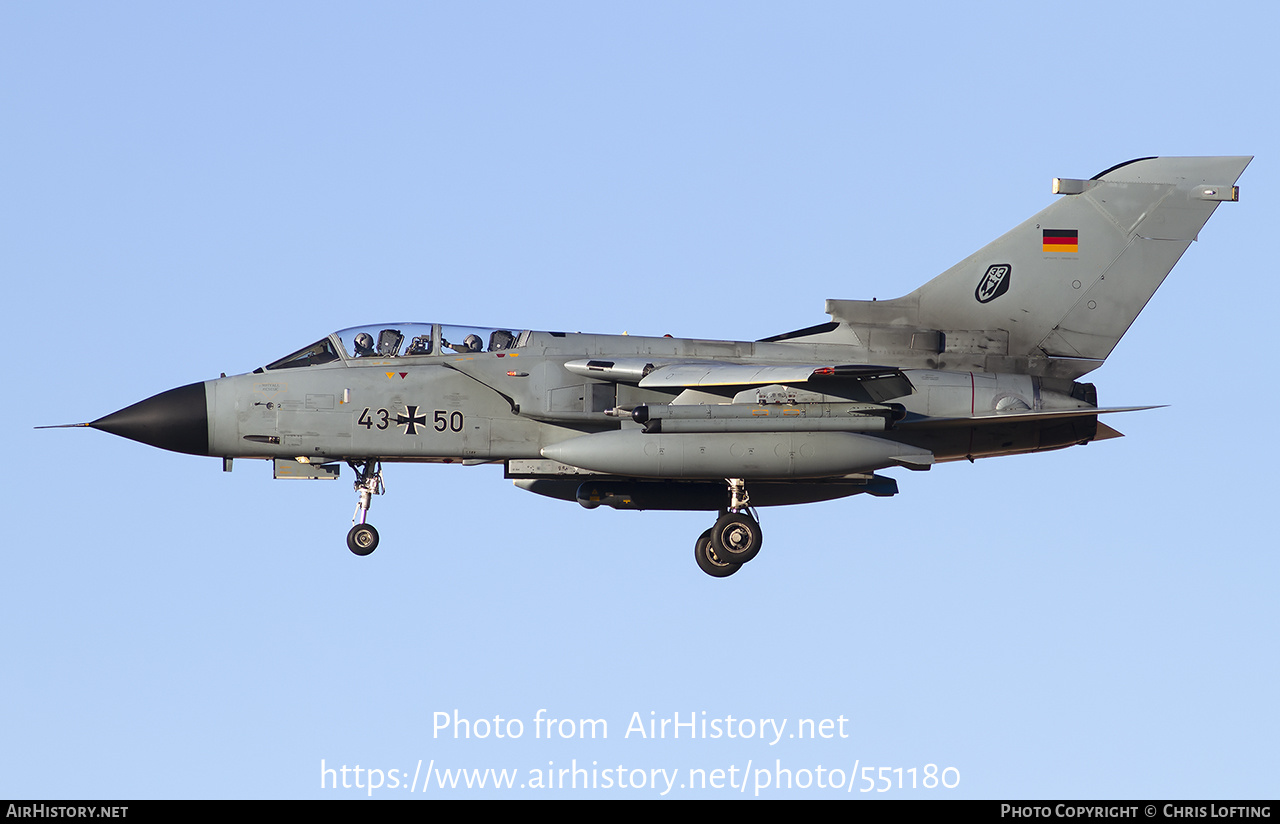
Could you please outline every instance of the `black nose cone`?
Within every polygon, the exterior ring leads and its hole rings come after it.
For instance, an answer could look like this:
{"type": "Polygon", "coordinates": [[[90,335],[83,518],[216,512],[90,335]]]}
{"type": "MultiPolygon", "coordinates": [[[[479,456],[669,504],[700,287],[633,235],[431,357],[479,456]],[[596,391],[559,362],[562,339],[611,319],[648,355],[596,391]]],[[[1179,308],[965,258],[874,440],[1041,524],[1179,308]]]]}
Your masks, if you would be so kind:
{"type": "Polygon", "coordinates": [[[197,455],[209,455],[209,424],[205,384],[201,382],[169,390],[101,418],[89,424],[92,428],[172,451],[197,455]]]}

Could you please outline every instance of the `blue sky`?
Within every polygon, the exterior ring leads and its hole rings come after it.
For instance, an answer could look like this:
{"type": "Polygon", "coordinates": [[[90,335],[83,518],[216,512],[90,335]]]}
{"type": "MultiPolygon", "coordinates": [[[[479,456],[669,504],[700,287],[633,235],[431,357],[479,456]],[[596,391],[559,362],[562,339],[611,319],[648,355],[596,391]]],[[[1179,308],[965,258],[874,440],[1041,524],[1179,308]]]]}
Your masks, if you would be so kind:
{"type": "MultiPolygon", "coordinates": [[[[774,766],[799,771],[953,768],[960,785],[841,797],[1275,798],[1278,724],[1273,480],[1265,421],[1279,399],[1267,371],[1274,319],[1276,9],[1266,4],[915,5],[911,9],[834,3],[50,4],[0,6],[1,270],[11,333],[0,428],[10,463],[1,485],[12,516],[0,572],[0,797],[367,797],[366,789],[321,789],[321,765],[411,773],[427,767],[532,770],[584,767],[682,771],[774,766]],[[342,544],[355,501],[348,472],[337,484],[275,483],[266,464],[178,456],[92,431],[33,431],[32,426],[93,419],[173,386],[254,369],[339,328],[391,319],[749,340],[824,321],[822,299],[901,296],[1049,203],[1051,177],[1087,177],[1134,156],[1254,153],[1238,204],[1223,205],[1094,381],[1104,405],[1171,404],[1109,421],[1128,437],[1061,452],[898,473],[900,496],[764,510],[765,550],[743,573],[722,582],[701,575],[690,556],[706,514],[593,511],[519,492],[494,468],[392,466],[370,516],[384,539],[374,556],[357,560],[342,544]],[[843,739],[648,739],[625,735],[633,714],[703,719],[847,719],[843,739]],[[437,711],[521,720],[523,737],[455,740],[432,733],[437,711]],[[538,710],[553,718],[605,719],[607,739],[549,740],[533,736],[538,710]]],[[[615,786],[604,789],[378,789],[373,797],[658,797],[660,789],[615,786]]],[[[754,790],[674,788],[675,797],[751,796],[754,790]]],[[[762,797],[827,797],[817,786],[761,789],[762,797]]]]}

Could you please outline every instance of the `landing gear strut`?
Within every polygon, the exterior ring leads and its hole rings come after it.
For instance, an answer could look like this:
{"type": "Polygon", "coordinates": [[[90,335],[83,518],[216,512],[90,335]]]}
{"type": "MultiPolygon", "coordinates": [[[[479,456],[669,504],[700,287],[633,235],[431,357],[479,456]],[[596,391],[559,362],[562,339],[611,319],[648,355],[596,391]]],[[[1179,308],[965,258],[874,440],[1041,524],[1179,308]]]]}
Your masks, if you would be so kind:
{"type": "Polygon", "coordinates": [[[750,512],[749,498],[743,479],[728,479],[729,505],[721,514],[711,529],[701,535],[695,545],[695,557],[700,568],[712,577],[727,577],[735,572],[744,564],[755,558],[762,544],[762,534],[759,524],[750,512]]]}
{"type": "Polygon", "coordinates": [[[362,463],[348,462],[357,475],[354,487],[359,496],[352,527],[347,536],[347,546],[357,556],[367,556],[377,548],[379,537],[377,530],[371,525],[366,523],[367,514],[371,504],[371,497],[375,494],[383,494],[384,490],[380,462],[371,459],[362,463]]]}

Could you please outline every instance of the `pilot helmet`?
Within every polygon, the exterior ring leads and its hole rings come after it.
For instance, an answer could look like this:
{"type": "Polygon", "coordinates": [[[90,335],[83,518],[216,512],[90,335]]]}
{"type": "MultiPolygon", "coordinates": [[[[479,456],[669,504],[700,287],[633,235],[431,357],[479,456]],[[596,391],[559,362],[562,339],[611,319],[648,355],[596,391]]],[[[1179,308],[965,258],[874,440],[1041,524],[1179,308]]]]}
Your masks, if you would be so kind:
{"type": "Polygon", "coordinates": [[[482,340],[477,334],[468,334],[464,340],[464,344],[467,349],[471,351],[480,351],[482,348],[482,340]]]}
{"type": "Polygon", "coordinates": [[[355,338],[355,343],[357,350],[372,350],[374,342],[372,337],[369,333],[361,332],[355,338]]]}

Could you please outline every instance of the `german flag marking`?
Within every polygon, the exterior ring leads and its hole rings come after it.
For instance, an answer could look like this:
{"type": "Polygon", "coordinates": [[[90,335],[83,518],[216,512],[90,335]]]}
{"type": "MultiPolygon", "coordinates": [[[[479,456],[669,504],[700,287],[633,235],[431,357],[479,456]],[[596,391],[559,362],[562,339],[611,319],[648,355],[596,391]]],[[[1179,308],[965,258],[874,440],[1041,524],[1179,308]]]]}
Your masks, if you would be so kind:
{"type": "Polygon", "coordinates": [[[1042,251],[1049,253],[1078,253],[1078,229],[1043,229],[1042,234],[1042,251]]]}

